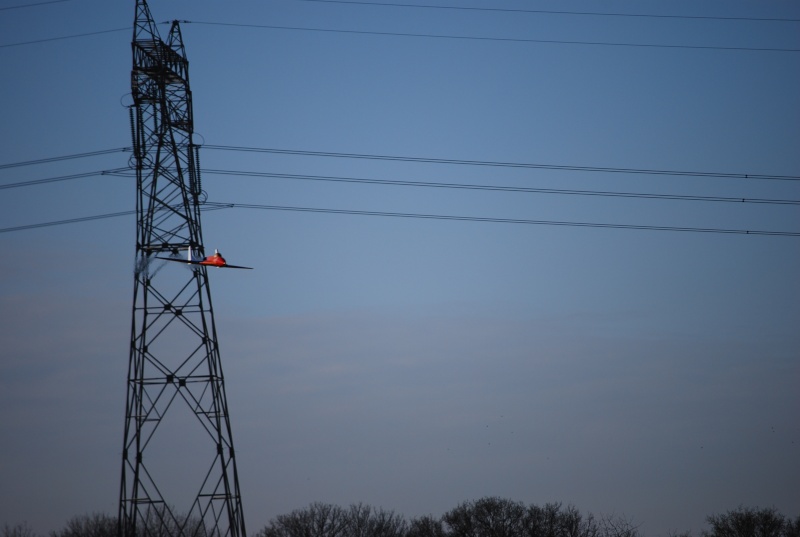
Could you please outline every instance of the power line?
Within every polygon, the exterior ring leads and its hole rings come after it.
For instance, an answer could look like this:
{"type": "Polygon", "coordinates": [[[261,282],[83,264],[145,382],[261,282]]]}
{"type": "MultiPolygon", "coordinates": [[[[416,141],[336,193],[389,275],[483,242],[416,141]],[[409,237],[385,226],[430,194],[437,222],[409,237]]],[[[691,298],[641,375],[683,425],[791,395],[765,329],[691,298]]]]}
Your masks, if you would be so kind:
{"type": "MultiPolygon", "coordinates": [[[[800,200],[688,195],[585,190],[541,188],[510,186],[397,180],[311,175],[216,169],[204,169],[203,173],[209,175],[217,175],[302,180],[388,186],[403,186],[466,190],[586,196],[681,201],[719,202],[750,204],[788,205],[800,205],[800,200]]],[[[130,168],[117,168],[115,169],[103,170],[4,184],[0,184],[0,190],[24,187],[98,176],[129,176],[130,168]]]]}
{"type": "MultiPolygon", "coordinates": [[[[370,31],[271,25],[182,20],[181,23],[247,28],[267,29],[378,36],[405,37],[496,42],[513,42],[522,43],[622,47],[731,51],[772,52],[779,52],[798,53],[800,49],[793,48],[695,45],[665,44],[595,41],[558,40],[491,37],[400,32],[370,31]]],[[[5,48],[92,36],[132,30],[126,27],[49,38],[45,38],[21,42],[0,44],[0,48],[5,48]]],[[[788,18],[786,22],[796,22],[788,18]]]]}
{"type": "Polygon", "coordinates": [[[83,217],[54,221],[3,228],[0,228],[0,233],[6,233],[39,228],[55,226],[103,219],[136,214],[132,209],[127,211],[123,211],[83,217]]]}
{"type": "Polygon", "coordinates": [[[81,158],[91,157],[115,153],[130,151],[130,148],[115,148],[113,149],[109,149],[82,153],[78,153],[54,157],[50,157],[26,161],[4,164],[0,164],[0,169],[4,169],[27,166],[81,158]]]}
{"type": "MultiPolygon", "coordinates": [[[[732,229],[722,228],[711,228],[600,223],[502,218],[431,214],[407,213],[321,208],[235,203],[208,202],[203,205],[203,211],[227,209],[233,208],[331,214],[402,218],[411,219],[440,220],[486,223],[499,223],[523,225],[536,225],[609,229],[686,232],[716,234],[800,237],[800,232],[732,229]]],[[[135,214],[135,210],[111,213],[4,228],[0,228],[0,233],[5,233],[105,219],[135,214]]]]}
{"type": "MultiPolygon", "coordinates": [[[[211,150],[276,154],[333,158],[358,159],[420,163],[490,167],[500,167],[595,173],[608,173],[713,178],[757,180],[800,181],[800,176],[750,173],[722,172],[710,172],[686,170],[667,170],[661,169],[585,166],[495,161],[468,160],[431,157],[425,157],[318,151],[205,144],[199,147],[211,150]]],[[[131,151],[129,147],[116,148],[10,163],[0,164],[0,169],[14,168],[103,155],[131,151]]],[[[100,173],[114,174],[124,172],[128,168],[118,168],[104,171],[100,173]]],[[[251,172],[224,171],[225,173],[242,174],[251,172]]]]}
{"type": "MultiPolygon", "coordinates": [[[[491,167],[500,167],[598,173],[609,173],[712,178],[760,180],[800,181],[800,176],[750,173],[720,172],[709,172],[686,170],[667,170],[661,169],[585,166],[497,161],[489,161],[407,156],[301,150],[206,144],[199,147],[211,150],[276,154],[317,157],[373,160],[491,167]]],[[[116,148],[10,163],[0,164],[0,169],[6,169],[103,155],[131,151],[129,147],[116,148]]],[[[123,172],[124,168],[105,170],[108,174],[123,172]]]]}
{"type": "Polygon", "coordinates": [[[766,180],[800,181],[800,176],[712,172],[625,168],[585,166],[559,165],[535,163],[524,163],[451,159],[405,156],[312,151],[218,145],[202,145],[204,149],[241,152],[248,152],[323,157],[423,163],[514,168],[606,173],[615,173],[713,178],[766,180]]]}
{"type": "MultiPolygon", "coordinates": [[[[51,227],[70,224],[127,216],[136,214],[136,210],[129,210],[116,212],[61,220],[45,222],[24,225],[4,228],[0,228],[0,233],[7,233],[46,227],[51,227]]],[[[224,209],[233,207],[231,205],[221,204],[216,204],[210,205],[202,207],[204,211],[212,211],[224,209]]]]}
{"type": "Polygon", "coordinates": [[[759,17],[706,16],[626,13],[612,12],[586,12],[543,10],[476,7],[456,6],[443,6],[423,4],[406,4],[382,2],[381,3],[351,0],[294,0],[299,1],[322,3],[360,5],[367,6],[413,8],[486,12],[517,13],[544,14],[587,16],[621,17],[640,18],[655,18],[701,20],[746,21],[777,22],[800,22],[800,19],[765,18],[759,17]]]}
{"type": "Polygon", "coordinates": [[[0,11],[32,7],[37,6],[52,4],[66,2],[71,0],[52,0],[48,1],[40,2],[36,3],[19,5],[3,7],[0,7],[0,11]]]}
{"type": "Polygon", "coordinates": [[[567,221],[536,220],[482,217],[447,215],[354,210],[267,205],[236,203],[226,203],[221,205],[230,208],[269,210],[346,215],[374,216],[385,217],[474,222],[556,226],[579,227],[609,229],[617,229],[703,233],[800,237],[800,232],[753,230],[667,226],[598,223],[567,221]]]}
{"type": "MultiPolygon", "coordinates": [[[[357,159],[487,167],[500,167],[595,173],[608,173],[692,177],[757,180],[800,181],[800,176],[790,175],[735,173],[731,172],[709,172],[685,170],[670,170],[646,168],[630,168],[564,165],[499,161],[488,161],[406,156],[300,150],[206,144],[199,147],[211,150],[276,154],[333,158],[357,159]]],[[[10,163],[0,164],[0,169],[21,167],[130,151],[129,147],[117,148],[10,163]]],[[[203,170],[204,173],[223,173],[235,175],[246,175],[281,176],[292,177],[285,174],[269,174],[265,172],[249,172],[229,170],[203,170]]],[[[12,188],[18,186],[72,179],[73,175],[47,179],[5,185],[0,185],[0,188],[12,188]]],[[[796,204],[796,200],[761,200],[744,198],[750,202],[796,204]]],[[[118,168],[88,173],[92,174],[117,174],[125,172],[129,168],[118,168]]],[[[302,176],[305,178],[321,180],[324,176],[302,176]]],[[[378,182],[379,180],[360,179],[361,182],[378,182]]],[[[328,178],[329,180],[338,179],[356,181],[352,178],[328,178]]],[[[729,200],[741,202],[743,198],[732,198],[729,200]]]]}
{"type": "Polygon", "coordinates": [[[204,174],[288,179],[293,180],[304,180],[390,186],[404,186],[467,190],[569,195],[588,196],[687,201],[742,203],[784,205],[800,205],[800,200],[789,200],[754,198],[661,194],[581,190],[486,185],[396,180],[310,175],[212,169],[203,169],[204,174]]]}
{"type": "Polygon", "coordinates": [[[0,48],[12,47],[48,42],[92,36],[103,34],[125,31],[131,32],[131,27],[126,27],[124,28],[110,29],[71,35],[40,39],[22,42],[4,44],[0,44],[0,48]]]}
{"type": "Polygon", "coordinates": [[[117,175],[130,170],[130,168],[116,168],[118,169],[105,170],[66,175],[34,180],[24,181],[14,183],[2,184],[0,186],[0,190],[7,189],[31,186],[50,183],[76,179],[96,176],[117,175]]]}
{"type": "MultiPolygon", "coordinates": [[[[302,180],[388,186],[403,186],[448,189],[566,195],[683,201],[717,202],[780,205],[800,205],[800,200],[774,199],[716,196],[685,195],[586,190],[541,188],[510,186],[397,180],[311,175],[216,169],[204,169],[203,173],[209,175],[217,175],[302,180]]],[[[131,169],[126,167],[45,178],[5,184],[0,184],[0,190],[24,187],[98,176],[130,176],[131,169]]]]}
{"type": "Polygon", "coordinates": [[[379,36],[406,37],[463,40],[549,44],[625,47],[680,49],[732,51],[777,52],[800,52],[800,49],[790,48],[766,47],[707,46],[697,45],[679,45],[589,41],[559,40],[489,37],[398,32],[351,30],[289,26],[215,22],[201,21],[181,21],[186,23],[244,28],[271,29],[314,32],[346,34],[379,36]]]}

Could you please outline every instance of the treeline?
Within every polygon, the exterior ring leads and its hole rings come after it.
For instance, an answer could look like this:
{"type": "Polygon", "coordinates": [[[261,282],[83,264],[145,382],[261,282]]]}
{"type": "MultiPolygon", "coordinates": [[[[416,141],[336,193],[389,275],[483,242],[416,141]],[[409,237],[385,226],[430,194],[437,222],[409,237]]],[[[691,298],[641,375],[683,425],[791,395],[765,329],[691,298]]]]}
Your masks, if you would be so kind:
{"type": "Polygon", "coordinates": [[[499,498],[490,497],[471,502],[465,502],[440,517],[424,516],[409,520],[381,508],[377,509],[361,504],[355,504],[346,509],[334,505],[317,503],[274,518],[267,526],[257,533],[257,537],[524,537],[639,537],[637,527],[624,517],[612,516],[596,518],[592,515],[584,516],[573,506],[564,507],[559,503],[551,503],[541,507],[499,498]]]}
{"type": "MultiPolygon", "coordinates": [[[[551,503],[540,506],[494,497],[487,497],[474,501],[464,502],[440,517],[430,515],[409,519],[392,511],[359,503],[346,508],[326,503],[313,503],[307,507],[273,518],[266,526],[254,533],[252,537],[644,537],[634,521],[623,516],[582,514],[575,506],[551,503]]],[[[710,515],[706,519],[709,528],[701,531],[698,537],[800,537],[800,514],[794,519],[785,516],[773,508],[755,508],[739,507],[726,513],[710,515]]],[[[102,514],[93,514],[73,517],[62,530],[50,532],[49,537],[117,537],[117,518],[102,514]]],[[[198,521],[188,520],[182,531],[178,528],[147,528],[141,535],[172,537],[180,534],[197,537],[210,537],[198,521]]],[[[13,526],[5,525],[0,532],[0,537],[40,537],[26,522],[13,526]]],[[[660,537],[693,537],[689,530],[660,537]]]]}
{"type": "MultiPolygon", "coordinates": [[[[584,515],[572,505],[564,506],[560,503],[550,503],[540,506],[494,497],[487,497],[476,501],[464,502],[440,517],[424,516],[407,520],[391,511],[355,503],[346,509],[334,505],[319,503],[275,517],[255,537],[644,537],[634,520],[618,515],[584,515]]],[[[706,520],[711,529],[700,531],[700,537],[800,537],[800,514],[793,521],[772,508],[765,509],[740,507],[727,513],[708,516],[706,520]]],[[[692,537],[692,532],[673,532],[667,537],[692,537]]]]}

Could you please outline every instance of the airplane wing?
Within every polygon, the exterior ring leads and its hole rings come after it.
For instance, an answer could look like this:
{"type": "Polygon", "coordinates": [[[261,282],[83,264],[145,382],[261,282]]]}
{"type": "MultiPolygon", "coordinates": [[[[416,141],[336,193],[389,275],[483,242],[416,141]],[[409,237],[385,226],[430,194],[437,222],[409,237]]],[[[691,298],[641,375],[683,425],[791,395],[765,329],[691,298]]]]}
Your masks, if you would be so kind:
{"type": "Polygon", "coordinates": [[[190,261],[185,259],[173,257],[169,257],[155,256],[155,258],[186,264],[206,266],[210,267],[219,268],[245,269],[252,270],[253,267],[240,266],[227,264],[223,265],[217,265],[199,260],[192,260],[190,261]]]}

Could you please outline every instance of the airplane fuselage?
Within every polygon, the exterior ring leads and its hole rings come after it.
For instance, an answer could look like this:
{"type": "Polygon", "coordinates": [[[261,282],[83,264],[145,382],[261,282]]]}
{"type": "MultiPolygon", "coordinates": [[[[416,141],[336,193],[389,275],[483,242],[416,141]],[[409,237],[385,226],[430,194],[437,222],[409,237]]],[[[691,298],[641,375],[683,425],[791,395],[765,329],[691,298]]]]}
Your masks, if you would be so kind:
{"type": "Polygon", "coordinates": [[[211,266],[219,268],[250,269],[253,267],[238,266],[236,265],[229,265],[216,249],[214,254],[201,259],[193,257],[191,249],[189,249],[185,260],[172,257],[166,258],[168,257],[155,256],[168,261],[179,262],[191,265],[198,265],[211,266]]]}
{"type": "Polygon", "coordinates": [[[219,267],[223,267],[227,265],[226,260],[217,252],[210,256],[205,257],[204,259],[199,261],[198,264],[219,267]]]}

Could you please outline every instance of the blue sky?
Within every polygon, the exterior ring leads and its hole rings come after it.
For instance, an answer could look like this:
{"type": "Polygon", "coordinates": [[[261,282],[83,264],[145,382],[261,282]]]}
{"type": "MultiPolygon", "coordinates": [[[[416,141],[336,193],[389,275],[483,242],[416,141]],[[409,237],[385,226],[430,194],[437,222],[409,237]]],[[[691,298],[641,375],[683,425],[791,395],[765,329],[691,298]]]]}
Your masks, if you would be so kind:
{"type": "MultiPolygon", "coordinates": [[[[649,536],[704,527],[704,516],[743,505],[773,506],[796,517],[800,483],[800,333],[800,251],[797,237],[565,227],[230,209],[204,213],[205,248],[219,248],[230,262],[257,267],[255,271],[213,271],[211,279],[248,530],[255,533],[272,517],[318,501],[347,505],[358,500],[411,516],[443,513],[463,501],[493,494],[535,504],[563,500],[586,512],[626,514],[649,536]]],[[[181,20],[189,60],[197,141],[210,145],[572,166],[800,177],[800,22],[700,18],[656,18],[395,7],[294,0],[223,3],[154,0],[150,5],[156,21],[181,20]],[[203,24],[224,23],[418,35],[382,35],[203,24]],[[578,44],[574,42],[693,46],[688,48],[578,44]],[[520,41],[436,38],[420,34],[515,39],[520,41]]],[[[117,511],[133,278],[135,220],[129,216],[0,233],[0,424],[0,524],[26,520],[40,533],[59,528],[74,514],[117,511]]],[[[71,0],[35,5],[6,0],[0,6],[0,90],[4,104],[0,165],[131,146],[128,116],[132,3],[71,0]],[[50,39],[127,28],[83,37],[50,39]]],[[[799,232],[797,205],[651,200],[332,183],[203,174],[209,201],[338,209],[611,224],[799,232]]],[[[203,169],[542,188],[791,200],[800,200],[798,181],[564,171],[202,150],[203,169]]],[[[107,175],[2,190],[0,229],[133,210],[135,189],[131,179],[107,175]]],[[[800,20],[800,6],[786,2],[440,2],[439,6],[800,20]]],[[[127,166],[129,153],[119,153],[0,169],[0,185],[127,166]]]]}

